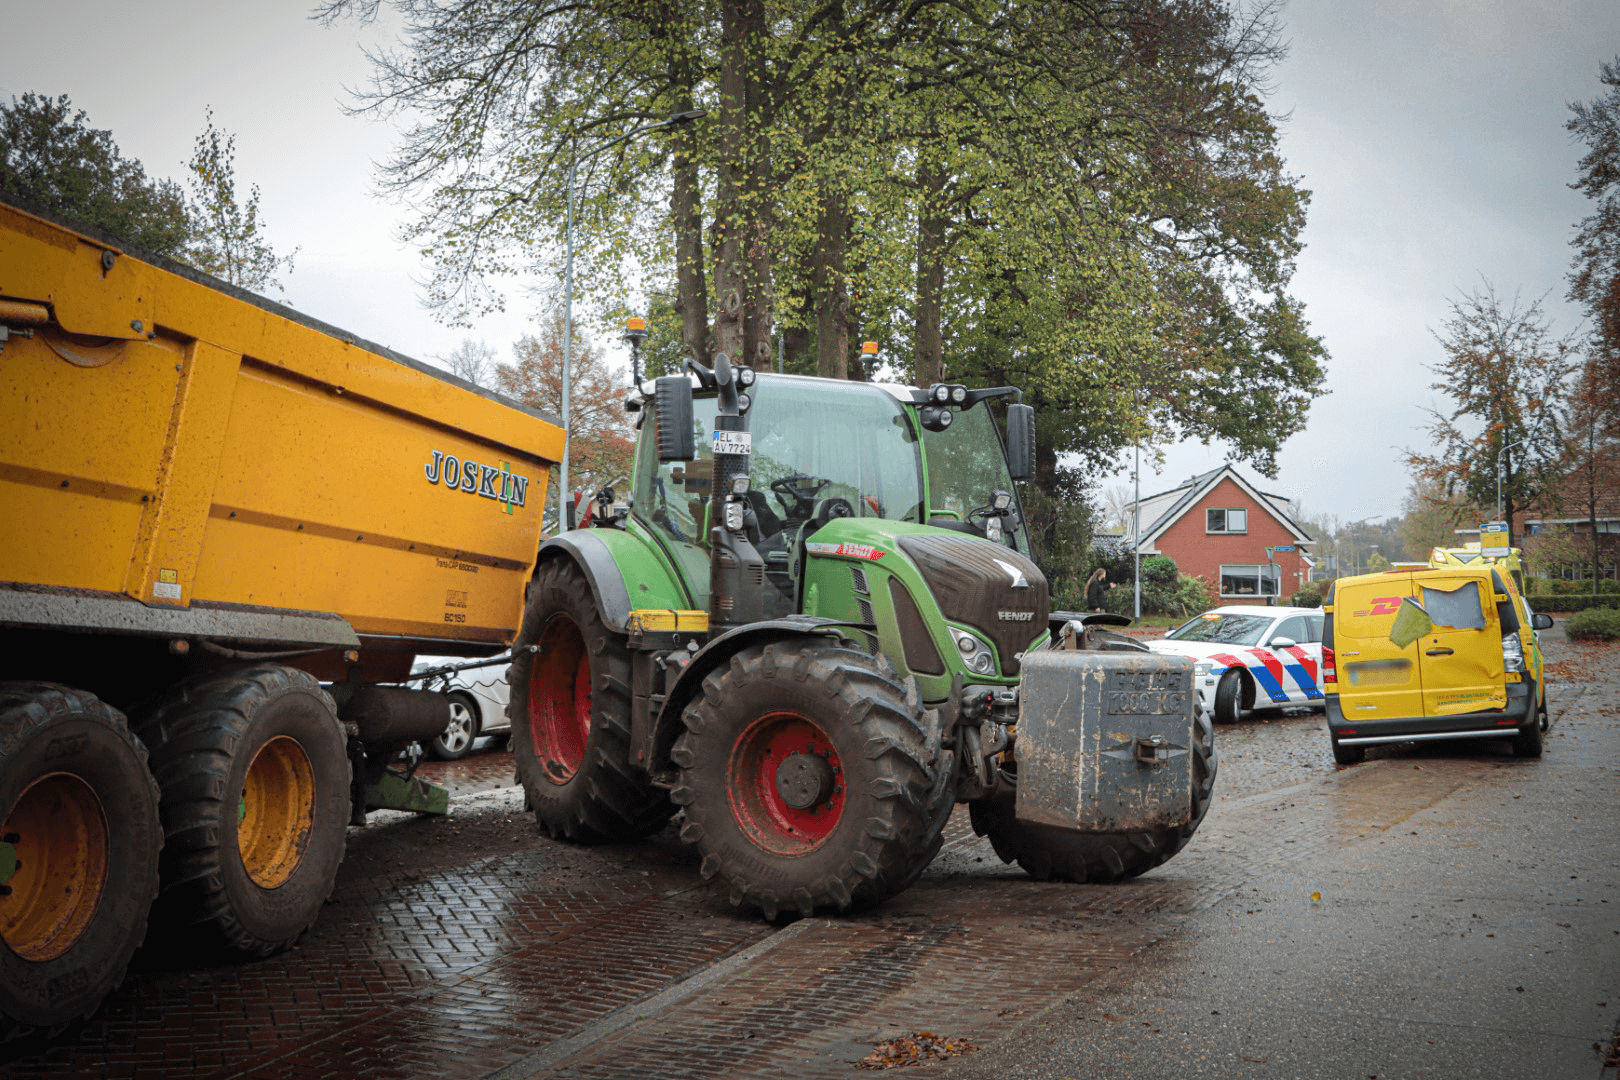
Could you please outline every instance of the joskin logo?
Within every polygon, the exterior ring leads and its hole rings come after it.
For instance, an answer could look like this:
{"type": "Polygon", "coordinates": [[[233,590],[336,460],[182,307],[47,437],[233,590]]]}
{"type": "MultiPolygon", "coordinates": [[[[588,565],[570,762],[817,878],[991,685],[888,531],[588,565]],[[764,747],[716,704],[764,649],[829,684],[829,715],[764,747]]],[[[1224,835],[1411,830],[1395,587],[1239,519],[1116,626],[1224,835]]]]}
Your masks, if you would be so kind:
{"type": "Polygon", "coordinates": [[[502,461],[498,467],[459,458],[433,450],[433,460],[424,466],[426,478],[431,485],[443,484],[446,488],[480,496],[503,504],[505,513],[512,514],[515,507],[524,507],[529,478],[514,473],[509,462],[502,461]]]}

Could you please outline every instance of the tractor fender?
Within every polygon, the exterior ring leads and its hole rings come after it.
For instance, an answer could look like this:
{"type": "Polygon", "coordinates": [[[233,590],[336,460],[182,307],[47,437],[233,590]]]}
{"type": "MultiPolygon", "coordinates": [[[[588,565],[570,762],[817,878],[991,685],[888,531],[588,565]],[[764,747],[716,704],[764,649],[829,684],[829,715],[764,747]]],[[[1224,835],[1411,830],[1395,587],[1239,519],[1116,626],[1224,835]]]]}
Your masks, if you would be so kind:
{"type": "Polygon", "coordinates": [[[639,608],[684,608],[689,606],[683,589],[658,563],[643,539],[624,531],[605,529],[576,529],[550,537],[540,547],[535,572],[555,558],[571,559],[582,571],[591,588],[594,604],[606,628],[615,633],[626,633],[630,612],[639,608]],[[640,595],[637,601],[632,600],[631,587],[626,578],[627,568],[634,576],[634,585],[640,595]]]}
{"type": "Polygon", "coordinates": [[[697,696],[707,675],[729,661],[730,657],[747,647],[804,637],[842,638],[838,628],[858,625],[835,619],[799,615],[754,623],[731,630],[708,642],[697,652],[670,689],[655,725],[650,770],[654,775],[674,767],[668,753],[683,729],[682,717],[687,704],[697,696]]]}

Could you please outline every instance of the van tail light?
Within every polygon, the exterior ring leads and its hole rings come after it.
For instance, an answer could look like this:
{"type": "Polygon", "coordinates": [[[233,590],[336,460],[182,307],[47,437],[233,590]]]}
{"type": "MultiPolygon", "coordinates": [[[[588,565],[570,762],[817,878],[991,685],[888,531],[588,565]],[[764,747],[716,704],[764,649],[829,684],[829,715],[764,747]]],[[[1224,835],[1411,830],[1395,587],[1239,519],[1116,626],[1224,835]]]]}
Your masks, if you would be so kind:
{"type": "Polygon", "coordinates": [[[1335,690],[1337,681],[1336,670],[1336,661],[1333,649],[1324,645],[1321,650],[1321,672],[1325,690],[1330,686],[1335,690]]]}

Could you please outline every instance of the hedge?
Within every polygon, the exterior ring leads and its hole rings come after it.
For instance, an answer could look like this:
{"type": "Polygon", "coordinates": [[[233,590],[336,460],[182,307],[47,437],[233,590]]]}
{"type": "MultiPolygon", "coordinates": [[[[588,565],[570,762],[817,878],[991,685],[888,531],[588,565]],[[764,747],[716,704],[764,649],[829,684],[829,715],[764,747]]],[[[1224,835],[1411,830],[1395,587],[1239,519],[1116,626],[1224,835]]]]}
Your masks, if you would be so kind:
{"type": "Polygon", "coordinates": [[[1534,611],[1549,613],[1571,613],[1592,608],[1620,608],[1620,595],[1580,593],[1560,596],[1531,596],[1526,598],[1534,611]]]}

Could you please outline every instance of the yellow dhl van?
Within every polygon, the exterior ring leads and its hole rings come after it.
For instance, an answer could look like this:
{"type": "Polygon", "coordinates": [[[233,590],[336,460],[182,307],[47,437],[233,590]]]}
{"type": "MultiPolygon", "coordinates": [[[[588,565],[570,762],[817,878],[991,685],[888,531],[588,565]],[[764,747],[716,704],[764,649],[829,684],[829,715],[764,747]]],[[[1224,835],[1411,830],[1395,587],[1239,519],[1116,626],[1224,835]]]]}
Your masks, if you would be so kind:
{"type": "Polygon", "coordinates": [[[1470,738],[1510,738],[1515,756],[1539,757],[1546,720],[1542,656],[1534,634],[1553,625],[1550,617],[1532,613],[1505,574],[1490,564],[1454,564],[1339,579],[1325,604],[1322,667],[1327,722],[1336,762],[1346,765],[1363,761],[1366,746],[1409,741],[1470,738]]]}

